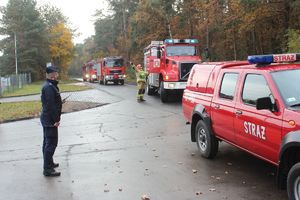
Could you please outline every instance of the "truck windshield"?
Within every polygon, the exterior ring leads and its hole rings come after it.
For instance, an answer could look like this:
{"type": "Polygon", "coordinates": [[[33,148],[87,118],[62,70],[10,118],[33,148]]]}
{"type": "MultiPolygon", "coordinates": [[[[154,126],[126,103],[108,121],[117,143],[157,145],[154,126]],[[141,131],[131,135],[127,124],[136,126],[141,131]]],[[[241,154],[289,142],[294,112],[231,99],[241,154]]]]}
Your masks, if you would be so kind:
{"type": "Polygon", "coordinates": [[[111,60],[107,60],[106,62],[106,66],[109,67],[119,67],[123,66],[123,60],[121,59],[113,59],[111,60]]]}
{"type": "Polygon", "coordinates": [[[289,70],[274,72],[272,74],[273,79],[275,82],[284,100],[286,105],[290,107],[294,107],[299,106],[300,108],[300,86],[299,88],[300,82],[300,78],[299,80],[300,74],[300,69],[295,69],[293,70],[289,70]]]}
{"type": "Polygon", "coordinates": [[[189,46],[180,45],[176,46],[167,46],[166,49],[166,55],[169,56],[195,56],[196,54],[196,47],[194,46],[189,46]]]}

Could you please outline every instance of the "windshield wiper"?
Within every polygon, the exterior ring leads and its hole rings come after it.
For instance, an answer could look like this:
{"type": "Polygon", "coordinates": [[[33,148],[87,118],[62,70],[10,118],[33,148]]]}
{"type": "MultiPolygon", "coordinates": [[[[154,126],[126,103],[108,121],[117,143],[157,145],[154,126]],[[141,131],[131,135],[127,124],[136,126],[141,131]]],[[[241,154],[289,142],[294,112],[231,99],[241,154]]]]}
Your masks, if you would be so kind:
{"type": "Polygon", "coordinates": [[[291,107],[296,107],[300,106],[300,103],[295,104],[289,106],[291,107]]]}
{"type": "Polygon", "coordinates": [[[182,79],[187,77],[190,73],[190,70],[187,74],[182,77],[182,79]]]}

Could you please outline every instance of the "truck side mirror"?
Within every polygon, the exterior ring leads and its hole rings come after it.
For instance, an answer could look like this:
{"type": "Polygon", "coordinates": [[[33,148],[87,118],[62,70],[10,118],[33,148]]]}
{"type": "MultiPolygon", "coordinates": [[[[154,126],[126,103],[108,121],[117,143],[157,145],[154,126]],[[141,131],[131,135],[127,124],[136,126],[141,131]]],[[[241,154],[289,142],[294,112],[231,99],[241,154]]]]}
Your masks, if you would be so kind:
{"type": "Polygon", "coordinates": [[[277,109],[276,105],[273,104],[270,97],[261,97],[263,98],[258,98],[256,102],[256,108],[257,110],[261,110],[266,109],[272,111],[272,112],[277,110],[276,107],[277,109]]]}
{"type": "Polygon", "coordinates": [[[159,47],[157,47],[157,58],[161,58],[161,48],[159,47]]]}

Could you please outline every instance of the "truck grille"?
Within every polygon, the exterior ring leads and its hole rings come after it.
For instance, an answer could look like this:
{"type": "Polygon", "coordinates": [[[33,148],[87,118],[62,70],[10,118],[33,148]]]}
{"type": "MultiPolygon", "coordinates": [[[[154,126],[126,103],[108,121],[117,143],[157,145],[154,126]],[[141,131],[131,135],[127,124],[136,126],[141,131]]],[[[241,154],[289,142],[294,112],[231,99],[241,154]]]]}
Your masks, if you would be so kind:
{"type": "Polygon", "coordinates": [[[194,64],[197,64],[195,63],[181,63],[180,68],[180,80],[187,80],[190,72],[194,64]]]}
{"type": "Polygon", "coordinates": [[[121,72],[121,70],[110,70],[110,74],[120,74],[121,72]]]}

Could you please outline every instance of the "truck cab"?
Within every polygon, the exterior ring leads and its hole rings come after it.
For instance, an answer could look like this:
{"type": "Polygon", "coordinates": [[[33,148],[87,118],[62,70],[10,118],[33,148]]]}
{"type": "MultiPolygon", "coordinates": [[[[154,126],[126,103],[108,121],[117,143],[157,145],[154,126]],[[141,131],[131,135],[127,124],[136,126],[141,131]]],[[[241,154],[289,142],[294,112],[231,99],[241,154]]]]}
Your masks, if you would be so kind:
{"type": "Polygon", "coordinates": [[[99,83],[102,84],[106,85],[109,83],[107,82],[112,82],[115,84],[119,84],[124,85],[125,77],[126,77],[125,72],[125,67],[123,58],[120,56],[116,56],[112,57],[106,57],[102,59],[99,60],[97,70],[98,68],[98,75],[99,83]]]}
{"type": "Polygon", "coordinates": [[[268,162],[276,166],[278,170],[277,178],[280,188],[287,188],[289,199],[299,199],[300,195],[300,89],[300,64],[296,62],[300,60],[300,54],[280,54],[278,55],[267,55],[249,56],[247,61],[212,62],[195,65],[192,70],[189,77],[187,86],[184,92],[182,104],[185,117],[191,125],[191,141],[196,142],[201,155],[206,158],[213,158],[217,155],[219,141],[224,141],[250,153],[255,156],[268,162]]]}
{"type": "Polygon", "coordinates": [[[85,63],[82,67],[82,75],[83,81],[87,81],[92,82],[97,81],[97,68],[95,66],[95,62],[96,61],[92,60],[87,63],[85,63]]]}
{"type": "Polygon", "coordinates": [[[200,58],[198,48],[199,43],[197,39],[167,39],[164,41],[152,41],[144,50],[144,65],[145,69],[149,74],[146,86],[146,90],[148,95],[153,95],[159,93],[162,102],[167,102],[169,94],[173,92],[180,92],[182,93],[186,86],[186,84],[190,71],[194,64],[200,63],[200,58]]]}

